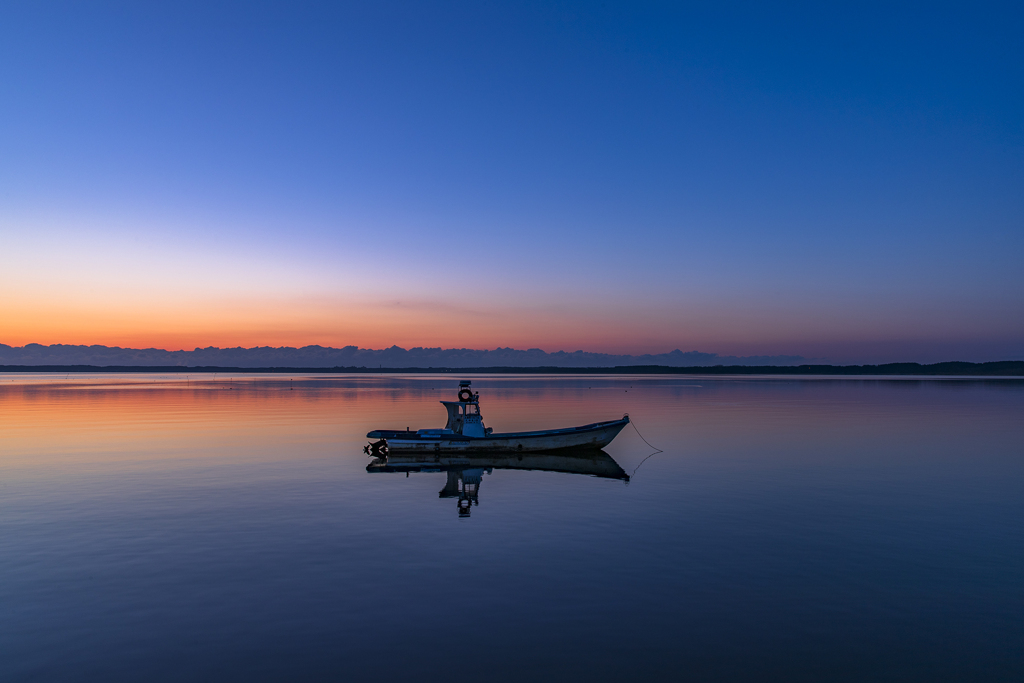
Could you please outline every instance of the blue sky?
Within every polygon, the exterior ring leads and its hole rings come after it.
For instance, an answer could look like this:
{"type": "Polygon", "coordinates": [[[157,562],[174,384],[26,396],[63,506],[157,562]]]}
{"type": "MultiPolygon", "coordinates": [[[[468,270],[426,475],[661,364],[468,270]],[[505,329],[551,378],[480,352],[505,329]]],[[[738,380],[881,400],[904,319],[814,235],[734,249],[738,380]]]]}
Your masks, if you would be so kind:
{"type": "Polygon", "coordinates": [[[0,287],[0,342],[109,343],[170,347],[271,344],[505,346],[629,353],[695,349],[726,354],[795,354],[840,361],[995,359],[1024,356],[1024,281],[1019,264],[1024,231],[1024,11],[1009,4],[651,4],[611,3],[330,3],[10,3],[0,10],[0,226],[8,246],[0,287]]]}

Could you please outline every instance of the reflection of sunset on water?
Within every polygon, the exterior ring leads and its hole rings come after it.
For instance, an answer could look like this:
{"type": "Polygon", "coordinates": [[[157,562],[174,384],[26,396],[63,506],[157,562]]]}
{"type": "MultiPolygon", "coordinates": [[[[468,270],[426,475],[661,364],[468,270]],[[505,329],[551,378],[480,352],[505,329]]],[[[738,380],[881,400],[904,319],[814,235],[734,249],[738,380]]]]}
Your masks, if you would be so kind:
{"type": "MultiPolygon", "coordinates": [[[[321,439],[364,443],[367,429],[385,426],[399,430],[444,426],[445,412],[439,401],[450,398],[457,375],[251,375],[111,374],[14,374],[4,375],[0,387],[0,437],[5,445],[0,467],[65,459],[70,462],[207,457],[258,458],[273,443],[307,443],[321,439]]],[[[705,449],[766,447],[800,433],[807,439],[836,438],[884,442],[897,434],[912,434],[923,444],[944,433],[967,435],[983,432],[989,420],[1002,413],[1000,382],[978,384],[963,380],[795,380],[791,379],[631,376],[476,376],[473,387],[482,390],[488,423],[501,431],[551,429],[617,417],[626,411],[669,450],[684,448],[690,458],[700,458],[705,449]],[[854,387],[871,401],[850,400],[844,388],[854,387]],[[971,396],[971,410],[966,415],[960,401],[971,396]]],[[[796,459],[800,448],[776,456],[796,459]]]]}
{"type": "Polygon", "coordinates": [[[653,648],[629,669],[652,681],[715,648],[722,656],[768,658],[799,670],[809,649],[830,655],[868,629],[890,635],[870,648],[910,667],[941,660],[956,669],[955,653],[974,637],[992,644],[1021,636],[1019,579],[1024,563],[1017,532],[1024,515],[1021,496],[1024,392],[1016,381],[828,379],[635,375],[333,375],[7,374],[0,375],[0,599],[19,618],[0,622],[5,651],[0,674],[17,664],[67,680],[76,671],[154,671],[155,661],[190,679],[222,665],[256,678],[283,658],[300,678],[314,677],[319,665],[373,679],[393,658],[393,635],[412,628],[401,648],[421,667],[442,672],[451,661],[452,596],[473,607],[473,629],[459,630],[459,648],[496,662],[513,647],[521,670],[543,669],[571,647],[585,654],[571,666],[597,681],[606,667],[605,633],[630,652],[653,648]],[[405,456],[388,459],[364,451],[369,429],[441,427],[461,379],[471,379],[490,427],[511,431],[554,428],[628,415],[657,453],[631,429],[623,430],[604,452],[589,455],[405,456]],[[169,647],[188,654],[171,666],[162,662],[169,647]]]}

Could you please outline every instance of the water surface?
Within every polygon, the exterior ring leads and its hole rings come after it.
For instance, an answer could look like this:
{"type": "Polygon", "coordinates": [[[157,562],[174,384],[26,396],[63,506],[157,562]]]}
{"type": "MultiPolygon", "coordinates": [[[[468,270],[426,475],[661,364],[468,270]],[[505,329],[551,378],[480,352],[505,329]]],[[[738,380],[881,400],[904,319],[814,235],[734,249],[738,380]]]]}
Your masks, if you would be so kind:
{"type": "Polygon", "coordinates": [[[605,450],[625,477],[495,468],[476,473],[475,505],[444,496],[446,472],[368,473],[364,434],[373,428],[439,427],[459,376],[324,376],[0,375],[0,680],[601,680],[1022,680],[1024,664],[1024,383],[1011,381],[662,377],[474,376],[485,422],[499,431],[564,427],[630,415],[646,440],[666,451],[656,456],[631,428],[605,450]]]}

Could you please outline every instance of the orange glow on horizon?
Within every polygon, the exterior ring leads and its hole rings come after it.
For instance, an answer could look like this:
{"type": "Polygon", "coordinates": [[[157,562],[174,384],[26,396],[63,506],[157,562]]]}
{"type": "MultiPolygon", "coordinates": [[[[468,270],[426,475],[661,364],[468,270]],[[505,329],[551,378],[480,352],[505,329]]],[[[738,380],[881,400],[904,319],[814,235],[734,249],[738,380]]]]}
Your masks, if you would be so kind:
{"type": "Polygon", "coordinates": [[[552,307],[544,309],[504,308],[485,310],[427,302],[351,302],[315,298],[256,302],[252,300],[214,300],[190,304],[163,301],[141,306],[138,302],[102,303],[90,301],[59,303],[51,299],[0,303],[0,343],[18,347],[28,343],[119,346],[129,348],[191,349],[208,347],[307,346],[382,348],[393,347],[493,348],[504,347],[615,353],[664,353],[677,347],[712,343],[711,339],[689,338],[678,333],[679,321],[673,318],[651,326],[643,311],[616,315],[614,321],[599,312],[552,307]]]}
{"type": "Polygon", "coordinates": [[[819,359],[840,352],[858,354],[857,347],[901,346],[900,357],[920,342],[957,345],[963,330],[929,329],[908,317],[897,322],[880,316],[872,319],[849,312],[754,315],[741,310],[728,313],[710,308],[677,310],[619,306],[587,309],[566,305],[463,307],[434,302],[348,301],[337,298],[216,298],[187,302],[170,299],[103,301],[99,297],[58,300],[51,296],[26,297],[0,302],[0,343],[18,347],[30,343],[111,346],[189,351],[196,348],[343,346],[378,349],[396,345],[407,349],[415,347],[493,349],[500,347],[621,354],[666,353],[675,349],[732,355],[797,355],[819,359]]]}

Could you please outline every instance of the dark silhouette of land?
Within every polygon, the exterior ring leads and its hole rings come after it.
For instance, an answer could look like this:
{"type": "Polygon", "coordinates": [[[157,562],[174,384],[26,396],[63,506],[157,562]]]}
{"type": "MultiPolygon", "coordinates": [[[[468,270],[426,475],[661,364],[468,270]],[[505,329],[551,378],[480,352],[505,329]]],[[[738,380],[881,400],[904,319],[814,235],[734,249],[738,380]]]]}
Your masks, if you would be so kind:
{"type": "Polygon", "coordinates": [[[586,368],[646,365],[680,367],[724,365],[794,365],[815,361],[798,356],[724,356],[714,353],[673,351],[659,354],[623,355],[578,351],[570,352],[560,351],[549,353],[537,348],[525,349],[504,348],[484,349],[426,347],[373,349],[350,346],[339,348],[321,346],[229,348],[211,347],[172,351],[154,348],[137,349],[98,345],[32,344],[16,347],[0,343],[0,365],[162,367],[301,368],[432,368],[535,367],[586,368]]]}
{"type": "Polygon", "coordinates": [[[209,366],[104,366],[82,365],[0,365],[0,372],[125,373],[215,373],[276,374],[337,373],[388,374],[473,373],[504,374],[624,374],[755,375],[810,376],[819,375],[855,376],[859,375],[904,376],[979,376],[1024,377],[1024,361],[1000,361],[986,363],[948,362],[925,365],[914,363],[894,363],[878,365],[841,365],[757,366],[731,365],[679,367],[652,365],[601,367],[493,367],[425,368],[419,367],[397,368],[349,367],[265,367],[261,368],[209,366]]]}

